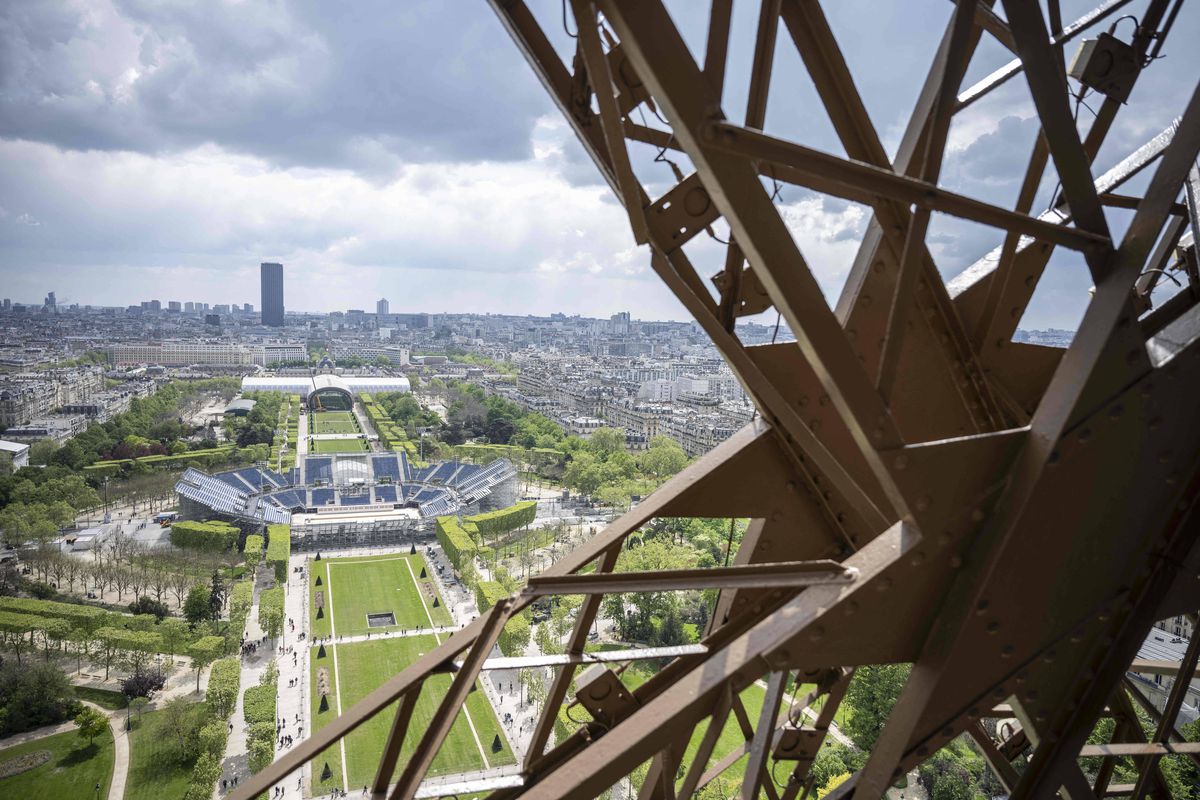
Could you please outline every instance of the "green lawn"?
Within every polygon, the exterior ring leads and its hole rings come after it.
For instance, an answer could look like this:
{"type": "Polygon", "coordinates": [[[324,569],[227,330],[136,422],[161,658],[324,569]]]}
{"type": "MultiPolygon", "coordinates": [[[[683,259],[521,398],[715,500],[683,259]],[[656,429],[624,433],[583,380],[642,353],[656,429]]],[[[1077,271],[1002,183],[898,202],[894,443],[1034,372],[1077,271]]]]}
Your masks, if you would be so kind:
{"type": "Polygon", "coordinates": [[[316,454],[345,453],[360,453],[369,451],[366,442],[360,439],[344,439],[342,440],[310,440],[309,451],[316,454]]]}
{"type": "Polygon", "coordinates": [[[352,412],[331,411],[327,412],[310,412],[310,432],[316,434],[338,434],[359,433],[360,429],[352,412]]]}
{"type": "Polygon", "coordinates": [[[84,686],[75,686],[74,690],[76,695],[80,700],[92,702],[108,710],[117,710],[124,709],[127,704],[127,698],[120,692],[114,690],[84,686]]]}
{"type": "Polygon", "coordinates": [[[99,798],[107,797],[114,761],[114,748],[111,732],[106,728],[105,732],[90,745],[85,744],[76,731],[66,732],[5,749],[0,751],[0,762],[40,750],[47,750],[53,753],[49,761],[31,770],[0,780],[0,797],[28,800],[60,800],[64,798],[81,798],[92,800],[96,797],[95,784],[100,783],[99,798]]]}
{"type": "MultiPolygon", "coordinates": [[[[431,634],[341,645],[337,647],[338,669],[335,675],[332,647],[326,647],[326,658],[319,658],[317,649],[310,649],[314,732],[336,717],[337,675],[341,678],[341,698],[344,711],[437,644],[431,634]],[[320,668],[328,668],[331,688],[328,711],[320,713],[316,679],[320,668]]],[[[500,724],[480,687],[468,697],[467,712],[476,731],[473,735],[466,713],[458,716],[431,767],[430,774],[450,774],[482,768],[492,766],[514,763],[514,758],[500,729],[500,724]],[[500,752],[493,752],[492,745],[498,735],[501,747],[500,752]]],[[[348,736],[346,746],[349,788],[371,783],[398,704],[393,704],[348,736]]],[[[426,680],[402,749],[397,774],[411,754],[420,733],[426,729],[451,681],[450,675],[435,675],[426,680]]],[[[332,787],[341,785],[340,748],[334,747],[314,759],[314,794],[324,794],[332,787]],[[327,762],[333,776],[324,782],[320,778],[327,762]]]]}
{"type": "Polygon", "coordinates": [[[383,556],[325,559],[310,564],[310,634],[313,638],[331,636],[329,608],[332,602],[334,630],[340,636],[357,635],[372,632],[423,627],[428,628],[430,615],[436,626],[449,626],[454,623],[431,578],[419,579],[422,569],[429,569],[422,555],[392,554],[383,556]],[[366,614],[394,612],[397,624],[390,627],[368,628],[366,614]],[[323,590],[325,598],[325,617],[317,618],[315,593],[323,590]],[[424,607],[416,584],[421,584],[425,597],[424,607]],[[315,586],[318,575],[322,581],[323,586],[315,586]],[[437,606],[432,605],[435,597],[438,602],[437,606]]]}
{"type": "Polygon", "coordinates": [[[144,712],[136,722],[130,736],[130,765],[124,800],[157,800],[161,798],[182,798],[186,792],[191,774],[192,765],[172,762],[162,754],[161,742],[167,734],[161,728],[161,711],[144,712]]]}

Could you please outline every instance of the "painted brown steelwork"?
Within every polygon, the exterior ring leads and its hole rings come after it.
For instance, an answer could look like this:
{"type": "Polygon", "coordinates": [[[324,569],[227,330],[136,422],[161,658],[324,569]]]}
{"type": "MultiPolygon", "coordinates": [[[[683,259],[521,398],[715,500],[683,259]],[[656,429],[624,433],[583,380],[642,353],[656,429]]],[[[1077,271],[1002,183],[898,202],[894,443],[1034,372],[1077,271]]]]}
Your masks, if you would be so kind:
{"type": "MultiPolygon", "coordinates": [[[[239,789],[238,800],[263,791],[402,696],[372,796],[433,796],[419,783],[444,731],[408,731],[409,713],[429,674],[465,670],[442,704],[452,714],[505,620],[545,593],[587,591],[520,775],[471,785],[495,798],[592,798],[650,760],[640,798],[691,796],[748,753],[741,797],[795,798],[812,790],[808,771],[856,666],[910,661],[915,667],[863,769],[830,796],[872,799],[959,734],[974,738],[1014,798],[1168,795],[1158,761],[1168,753],[1194,754],[1175,729],[1181,694],[1174,692],[1150,742],[1142,734],[1132,706],[1146,701],[1123,681],[1153,620],[1200,609],[1200,312],[1195,243],[1180,215],[1195,215],[1196,199],[1184,190],[1200,149],[1200,94],[1193,93],[1174,125],[1098,180],[1090,166],[1121,104],[1107,100],[1084,137],[1070,115],[1062,47],[1131,2],[1112,0],[1064,29],[1052,1],[1048,23],[1036,2],[958,1],[894,161],[889,161],[817,0],[763,0],[759,14],[746,116],[735,122],[721,110],[731,26],[729,0],[692,10],[710,23],[703,64],[697,64],[660,0],[571,0],[578,48],[569,70],[523,1],[491,0],[492,7],[628,212],[635,238],[648,244],[653,268],[714,341],[763,415],[540,576],[535,586],[454,635],[239,789]],[[607,579],[628,536],[654,517],[751,518],[733,567],[663,575],[673,585],[723,587],[705,637],[616,705],[595,710],[605,718],[550,746],[555,717],[568,694],[603,592],[645,590],[653,574],[607,579]],[[1029,85],[1042,129],[1014,210],[947,192],[937,185],[949,119],[1001,83],[1021,75],[1029,85]],[[861,201],[875,213],[836,311],[827,305],[762,176],[861,201]],[[1012,343],[1011,336],[1056,246],[1080,251],[1095,281],[1094,296],[1067,351],[1012,343]],[[771,88],[789,80],[770,69],[786,29],[850,159],[831,156],[761,132],[771,88]],[[961,215],[999,228],[1002,247],[946,286],[924,242],[931,211],[961,215]],[[695,170],[657,201],[638,182],[629,141],[685,153],[695,170]],[[715,298],[683,250],[685,243],[723,219],[732,234],[715,298]],[[771,702],[757,720],[746,714],[737,693],[760,679],[777,695],[789,675],[818,687],[782,716],[771,702]],[[784,345],[746,346],[737,338],[735,317],[773,305],[797,337],[784,345]],[[1018,58],[973,88],[959,85],[982,36],[994,37],[1018,58]],[[1187,285],[1159,309],[1147,310],[1158,275],[1177,255],[1187,285]],[[1055,211],[1030,217],[1035,189],[1050,166],[1064,189],[1055,211]],[[710,764],[718,734],[732,717],[745,735],[746,746],[710,764]],[[1020,722],[1015,735],[997,742],[979,721],[1001,707],[1020,722]],[[1112,785],[1113,756],[1136,755],[1140,778],[1128,786],[1112,785]],[[1103,746],[1084,745],[1099,718],[1114,715],[1117,738],[1103,746]],[[1105,207],[1132,209],[1133,219],[1120,241],[1112,240],[1105,207]],[[1114,191],[1142,169],[1153,173],[1142,198],[1114,191]],[[671,123],[653,128],[630,117],[649,102],[671,123]],[[421,762],[396,763],[405,740],[420,741],[421,762]],[[1104,757],[1091,783],[1079,766],[1082,756],[1104,757]],[[691,762],[679,744],[701,731],[691,762]],[[778,784],[772,757],[789,766],[778,784]],[[1029,763],[1019,772],[1010,762],[1023,752],[1029,763]]],[[[1176,13],[1173,0],[1145,0],[1132,45],[1148,64],[1176,13]]],[[[1147,672],[1191,674],[1198,654],[1194,646],[1182,665],[1137,662],[1147,672]]]]}

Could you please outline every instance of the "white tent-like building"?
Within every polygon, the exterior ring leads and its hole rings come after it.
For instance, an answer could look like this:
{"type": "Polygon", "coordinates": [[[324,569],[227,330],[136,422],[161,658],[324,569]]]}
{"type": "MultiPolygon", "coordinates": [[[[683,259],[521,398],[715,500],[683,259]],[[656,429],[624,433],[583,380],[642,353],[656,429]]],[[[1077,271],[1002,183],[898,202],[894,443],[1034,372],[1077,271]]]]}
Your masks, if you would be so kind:
{"type": "Polygon", "coordinates": [[[342,395],[348,400],[363,393],[408,392],[412,389],[409,380],[404,377],[372,376],[341,376],[325,374],[313,376],[247,376],[242,379],[242,392],[265,391],[276,391],[291,394],[298,394],[307,401],[318,396],[329,395],[342,395]]]}

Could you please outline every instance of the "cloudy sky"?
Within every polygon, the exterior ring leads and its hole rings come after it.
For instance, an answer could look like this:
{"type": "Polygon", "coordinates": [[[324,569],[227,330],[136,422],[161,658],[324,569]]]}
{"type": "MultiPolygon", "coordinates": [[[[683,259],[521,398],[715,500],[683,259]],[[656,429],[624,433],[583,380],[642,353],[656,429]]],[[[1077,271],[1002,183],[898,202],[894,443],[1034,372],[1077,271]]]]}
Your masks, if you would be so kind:
{"type": "MultiPolygon", "coordinates": [[[[0,5],[0,295],[28,302],[56,289],[60,301],[124,305],[148,298],[258,303],[257,263],[272,259],[286,264],[288,309],[322,311],[368,306],[385,295],[395,310],[608,314],[625,309],[642,318],[686,318],[685,312],[649,271],[647,250],[634,247],[624,216],[484,0],[308,2],[240,0],[8,0],[0,5]]],[[[874,121],[891,151],[904,128],[934,45],[953,8],[946,0],[840,0],[824,4],[874,121]]],[[[1026,86],[1018,79],[957,118],[943,175],[945,185],[994,202],[1012,204],[1037,129],[1026,86]]],[[[1200,72],[1200,52],[1185,48],[1187,32],[1200,30],[1200,11],[1187,7],[1161,60],[1143,74],[1138,103],[1123,113],[1096,165],[1105,169],[1178,115],[1200,72]]],[[[792,231],[831,299],[836,299],[868,216],[866,209],[785,186],[779,200],[792,231]]],[[[790,42],[781,35],[766,129],[832,152],[841,151],[790,42]]],[[[1024,327],[1072,327],[1082,311],[1089,282],[1078,259],[1062,253],[1024,322],[1024,327]]],[[[937,218],[932,239],[941,271],[951,277],[1000,241],[996,231],[937,218]]],[[[735,121],[742,116],[757,2],[736,2],[725,110],[735,121]]],[[[694,53],[702,52],[706,28],[696,0],[669,3],[694,53]]],[[[654,193],[668,189],[672,173],[649,152],[634,152],[640,175],[654,193]]],[[[569,51],[558,0],[531,4],[561,53],[569,51]]],[[[986,38],[967,76],[970,83],[1008,60],[1006,51],[986,38]]],[[[706,276],[719,270],[721,255],[711,242],[697,241],[690,251],[706,276]]],[[[1063,2],[1068,21],[1086,11],[1091,2],[1063,2]]]]}

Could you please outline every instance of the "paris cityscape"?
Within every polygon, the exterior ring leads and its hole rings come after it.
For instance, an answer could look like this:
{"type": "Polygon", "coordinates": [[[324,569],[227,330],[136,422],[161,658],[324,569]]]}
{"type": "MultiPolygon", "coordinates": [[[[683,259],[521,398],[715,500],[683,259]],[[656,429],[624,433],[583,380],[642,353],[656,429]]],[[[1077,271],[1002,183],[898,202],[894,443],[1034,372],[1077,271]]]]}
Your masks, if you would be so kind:
{"type": "Polygon", "coordinates": [[[0,798],[122,800],[417,798],[695,800],[1200,800],[1200,69],[1200,11],[1184,0],[884,1],[501,0],[351,3],[51,1],[0,6],[0,798]]]}

